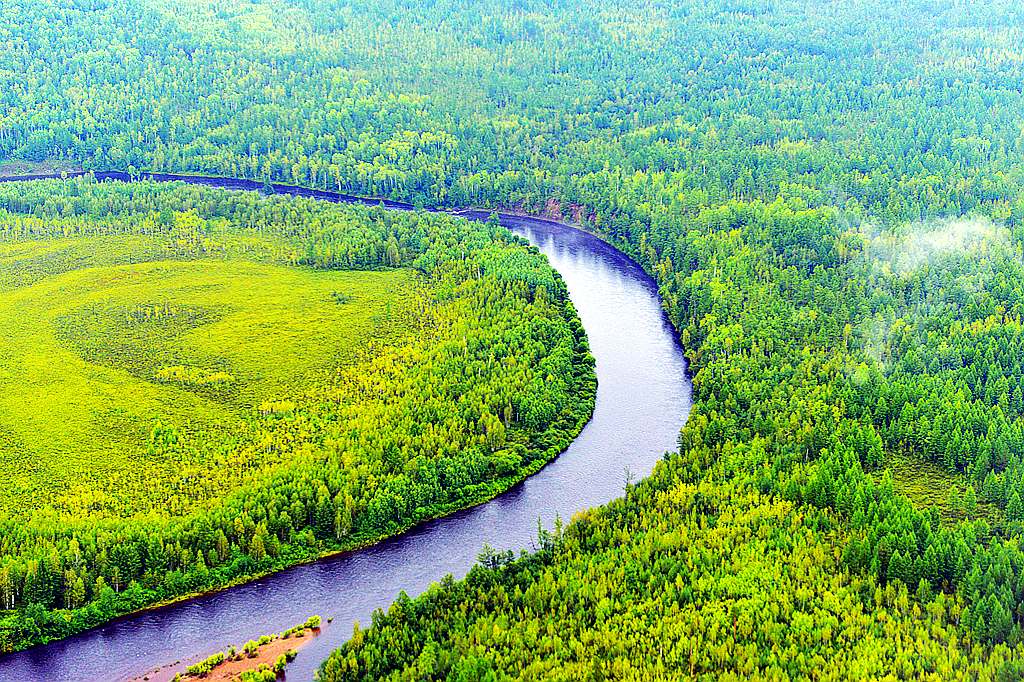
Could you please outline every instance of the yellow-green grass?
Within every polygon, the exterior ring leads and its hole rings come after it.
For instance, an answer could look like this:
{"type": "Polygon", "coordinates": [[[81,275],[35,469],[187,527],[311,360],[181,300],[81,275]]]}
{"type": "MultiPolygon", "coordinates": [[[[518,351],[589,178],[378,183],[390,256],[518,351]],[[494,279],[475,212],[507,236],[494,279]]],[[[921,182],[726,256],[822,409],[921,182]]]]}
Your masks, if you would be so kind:
{"type": "Polygon", "coordinates": [[[973,511],[968,513],[963,509],[954,509],[950,503],[950,491],[955,488],[958,496],[962,499],[970,483],[966,476],[952,473],[939,464],[905,454],[898,454],[888,458],[887,469],[891,473],[895,490],[908,498],[920,509],[936,508],[944,523],[953,524],[965,518],[983,518],[996,527],[1002,523],[1002,515],[996,505],[979,501],[973,511]]]}
{"type": "MultiPolygon", "coordinates": [[[[50,501],[58,507],[66,492],[79,505],[92,499],[97,507],[112,507],[105,498],[111,490],[161,489],[153,482],[176,475],[176,451],[152,445],[155,424],[182,433],[201,430],[211,452],[236,437],[262,401],[297,395],[335,368],[355,359],[370,340],[399,333],[415,287],[413,275],[404,271],[376,272],[326,271],[233,259],[160,260],[66,270],[104,260],[110,238],[0,245],[0,266],[8,286],[0,286],[0,473],[6,482],[0,489],[0,510],[16,514],[50,501]],[[32,277],[11,277],[17,273],[33,272],[32,277]],[[18,287],[11,279],[31,282],[18,287]]],[[[135,236],[120,242],[119,258],[153,256],[161,246],[135,236]]],[[[133,503],[121,511],[132,514],[161,501],[125,495],[133,503]]]]}

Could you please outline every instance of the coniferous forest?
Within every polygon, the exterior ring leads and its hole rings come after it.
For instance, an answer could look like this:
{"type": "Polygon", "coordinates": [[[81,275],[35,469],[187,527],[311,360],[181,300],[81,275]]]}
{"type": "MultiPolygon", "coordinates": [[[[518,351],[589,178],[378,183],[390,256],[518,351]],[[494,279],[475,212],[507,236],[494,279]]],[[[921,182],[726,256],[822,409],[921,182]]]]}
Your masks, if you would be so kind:
{"type": "Polygon", "coordinates": [[[645,480],[627,480],[621,498],[538,535],[531,553],[484,552],[470,574],[380,610],[321,665],[320,680],[686,679],[1022,679],[1024,663],[1024,8],[1009,0],[970,4],[951,0],[432,0],[231,0],[4,0],[0,27],[0,176],[50,175],[51,179],[0,183],[0,471],[0,646],[7,651],[62,637],[148,605],[234,583],[330,552],[363,545],[496,495],[558,455],[583,427],[594,405],[594,360],[564,284],[539,253],[497,225],[426,211],[402,212],[144,180],[149,171],[227,177],[403,201],[421,208],[475,207],[544,216],[580,225],[634,258],[657,282],[664,308],[691,364],[694,406],[677,445],[645,480]],[[70,404],[39,390],[49,370],[88,397],[70,404]],[[250,317],[290,339],[284,347],[256,338],[237,344],[250,317]],[[122,170],[137,182],[103,182],[76,172],[122,170]],[[256,286],[276,305],[251,299],[256,286]]]}

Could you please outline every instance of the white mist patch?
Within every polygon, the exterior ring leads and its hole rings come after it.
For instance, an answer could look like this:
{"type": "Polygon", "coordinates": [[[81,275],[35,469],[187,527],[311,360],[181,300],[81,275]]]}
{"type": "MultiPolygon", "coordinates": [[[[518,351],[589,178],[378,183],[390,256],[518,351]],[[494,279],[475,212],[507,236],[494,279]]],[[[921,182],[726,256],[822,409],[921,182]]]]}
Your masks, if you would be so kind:
{"type": "Polygon", "coordinates": [[[878,233],[869,225],[863,226],[862,233],[869,256],[899,273],[908,273],[926,264],[932,264],[950,257],[969,255],[974,256],[986,256],[994,252],[1005,252],[1011,245],[1008,229],[986,218],[976,217],[967,217],[937,220],[907,225],[895,233],[878,233]]]}
{"type": "Polygon", "coordinates": [[[923,289],[915,289],[913,300],[902,300],[904,294],[897,294],[897,309],[883,309],[857,326],[864,353],[882,372],[892,365],[890,341],[895,334],[902,334],[908,326],[913,327],[917,307],[924,306],[933,314],[946,306],[959,306],[963,296],[979,293],[999,263],[1008,258],[1021,262],[1021,252],[1013,244],[1009,229],[986,218],[969,216],[905,224],[891,231],[882,231],[870,224],[861,224],[860,234],[868,267],[873,270],[878,285],[899,287],[898,280],[920,273],[921,268],[928,267],[930,271],[923,289]]]}

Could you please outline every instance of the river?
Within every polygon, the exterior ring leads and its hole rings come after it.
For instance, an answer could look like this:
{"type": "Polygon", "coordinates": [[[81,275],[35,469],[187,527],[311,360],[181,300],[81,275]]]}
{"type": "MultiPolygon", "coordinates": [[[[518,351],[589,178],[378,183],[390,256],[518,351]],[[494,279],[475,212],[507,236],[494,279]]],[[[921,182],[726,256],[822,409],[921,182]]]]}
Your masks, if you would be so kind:
{"type": "MultiPolygon", "coordinates": [[[[571,446],[543,470],[491,501],[423,525],[371,547],[293,568],[228,590],[126,618],[67,639],[0,658],[0,682],[32,680],[90,682],[132,679],[159,664],[181,660],[175,670],[234,644],[293,626],[314,614],[333,619],[318,638],[302,649],[288,669],[287,680],[311,680],[321,660],[350,637],[354,620],[367,625],[374,609],[390,604],[402,589],[414,597],[445,575],[465,576],[485,542],[498,549],[529,549],[536,535],[538,519],[549,529],[557,516],[568,521],[574,513],[621,497],[628,470],[636,478],[647,476],[665,452],[673,450],[691,406],[691,386],[682,349],[661,307],[655,283],[635,262],[597,237],[554,221],[500,214],[501,223],[539,248],[563,277],[586,330],[596,363],[598,386],[594,415],[571,446]]],[[[261,183],[157,174],[154,179],[183,181],[247,190],[262,189],[261,183]]],[[[380,203],[376,200],[275,185],[275,191],[343,202],[380,203]]],[[[487,217],[485,212],[464,211],[460,214],[476,219],[487,217]]],[[[384,201],[386,207],[405,211],[410,205],[384,201]]],[[[103,173],[101,179],[127,179],[122,173],[103,173]]]]}

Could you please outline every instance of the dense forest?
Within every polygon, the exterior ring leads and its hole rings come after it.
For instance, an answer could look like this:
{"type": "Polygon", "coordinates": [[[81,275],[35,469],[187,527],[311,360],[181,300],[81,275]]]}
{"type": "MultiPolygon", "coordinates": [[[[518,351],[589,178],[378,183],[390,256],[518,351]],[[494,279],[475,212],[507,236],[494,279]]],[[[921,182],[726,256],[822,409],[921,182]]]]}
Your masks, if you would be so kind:
{"type": "MultiPolygon", "coordinates": [[[[146,605],[210,589],[399,532],[420,521],[482,501],[536,470],[564,449],[590,415],[594,393],[593,357],[562,281],[535,250],[493,223],[476,223],[440,214],[403,214],[316,201],[157,183],[99,183],[87,178],[0,185],[0,307],[9,341],[3,360],[4,401],[33,405],[23,388],[45,384],[49,401],[43,423],[17,411],[5,415],[2,432],[6,488],[0,518],[0,645],[8,650],[67,635],[146,605]],[[218,347],[206,353],[188,349],[187,330],[211,330],[265,286],[300,324],[292,328],[273,318],[256,318],[276,340],[272,348],[247,343],[248,353],[264,353],[294,381],[284,386],[257,383],[272,370],[218,347]],[[373,302],[371,268],[406,276],[383,283],[404,295],[387,297],[365,334],[349,331],[328,348],[327,366],[302,373],[302,353],[288,346],[290,336],[323,332],[315,324],[345,329],[344,322],[373,302]],[[295,301],[273,286],[303,286],[273,269],[270,283],[253,275],[259,263],[279,263],[308,276],[363,269],[353,288],[299,289],[304,297],[319,296],[315,315],[301,316],[309,301],[295,301]],[[26,299],[55,315],[56,341],[18,305],[26,299]],[[241,286],[210,306],[198,291],[225,288],[218,268],[231,265],[225,276],[241,286]],[[60,376],[39,380],[39,363],[57,364],[60,376]],[[72,419],[52,391],[72,393],[72,419]],[[52,284],[65,299],[66,314],[53,299],[52,284]],[[181,272],[187,282],[179,286],[167,275],[181,272]],[[96,424],[81,434],[76,419],[96,424]],[[97,453],[79,441],[98,439],[97,453]],[[108,396],[114,391],[127,397],[123,405],[108,396]]],[[[246,332],[238,324],[227,329],[232,337],[246,332]]]]}
{"type": "MultiPolygon", "coordinates": [[[[974,432],[966,414],[1002,414],[998,402],[942,383],[957,336],[984,334],[999,322],[1011,334],[1019,311],[994,313],[1000,304],[979,296],[973,322],[960,308],[947,333],[940,320],[963,295],[991,274],[980,250],[991,249],[1005,276],[1021,266],[1008,242],[978,242],[967,258],[934,252],[919,268],[960,274],[931,309],[910,294],[922,270],[888,272],[867,254],[872,241],[852,232],[842,237],[855,251],[803,273],[769,243],[775,228],[814,216],[780,204],[755,210],[733,206],[720,227],[704,221],[678,242],[672,256],[691,266],[666,292],[694,359],[696,406],[682,435],[680,451],[613,505],[578,517],[559,536],[540,535],[536,553],[519,559],[487,554],[465,582],[444,584],[415,601],[400,600],[324,664],[321,679],[499,679],[548,675],[557,679],[673,679],[681,675],[807,679],[823,668],[842,671],[840,677],[877,678],[887,675],[1017,679],[1022,671],[1020,526],[1015,511],[976,491],[986,479],[1004,481],[1012,456],[1015,415],[974,432]],[[902,454],[942,464],[937,501],[898,490],[921,475],[903,470],[909,481],[895,481],[885,462],[902,454]],[[899,370],[914,347],[906,338],[934,324],[934,361],[899,370]],[[955,446],[978,454],[968,474],[940,453],[955,446]],[[877,333],[874,319],[896,309],[905,316],[877,333]],[[896,415],[886,405],[911,385],[915,392],[896,415]],[[934,419],[949,422],[943,431],[920,430],[934,419]],[[947,490],[964,490],[955,506],[946,501],[947,490]],[[863,319],[861,338],[854,337],[854,320],[863,319]],[[935,450],[914,446],[915,436],[935,450]]],[[[986,371],[998,382],[995,362],[986,371]]]]}
{"type": "MultiPolygon", "coordinates": [[[[571,219],[601,234],[638,260],[655,278],[692,363],[696,405],[679,443],[651,478],[627,487],[623,499],[577,518],[558,533],[540,533],[536,552],[523,557],[488,554],[464,582],[446,582],[417,600],[401,599],[323,664],[322,679],[677,678],[681,676],[809,677],[826,668],[839,677],[1020,678],[1024,673],[1024,397],[1021,374],[1024,225],[1024,15],[1015,1],[968,4],[945,0],[800,0],[431,2],[314,0],[270,0],[218,6],[194,0],[15,2],[0,15],[0,102],[0,168],[161,170],[232,176],[401,199],[420,204],[500,206],[571,219]]],[[[4,199],[29,234],[58,219],[96,229],[56,201],[23,203],[12,189],[4,199]]],[[[314,264],[361,257],[358,249],[341,252],[315,235],[294,257],[314,264]]]]}

